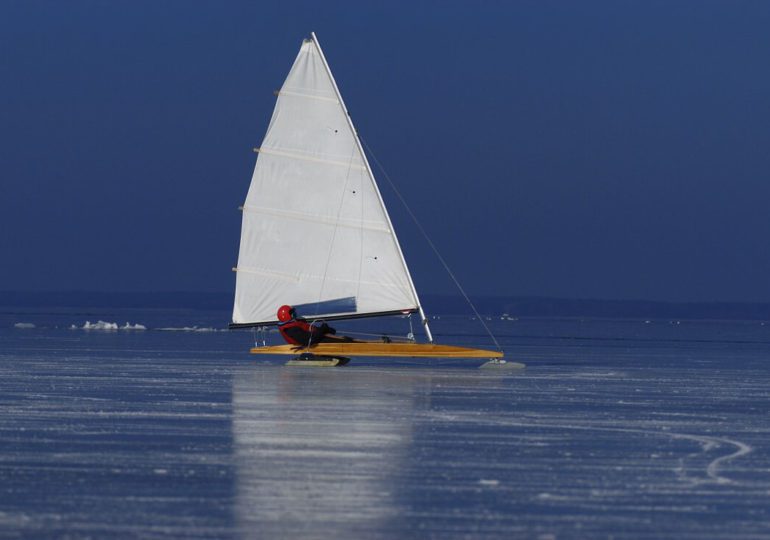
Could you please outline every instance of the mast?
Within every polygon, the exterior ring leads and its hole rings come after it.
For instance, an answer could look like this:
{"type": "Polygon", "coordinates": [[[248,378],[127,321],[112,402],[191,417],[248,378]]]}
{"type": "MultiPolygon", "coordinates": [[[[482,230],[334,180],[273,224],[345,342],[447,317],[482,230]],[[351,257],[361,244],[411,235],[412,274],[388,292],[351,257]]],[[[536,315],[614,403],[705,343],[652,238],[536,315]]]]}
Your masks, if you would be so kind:
{"type": "Polygon", "coordinates": [[[372,181],[376,193],[394,239],[403,266],[409,281],[412,292],[418,304],[418,309],[425,332],[429,342],[433,342],[433,337],[429,327],[429,323],[425,314],[402,251],[394,228],[377,183],[365,152],[362,146],[351,118],[330,68],[320,45],[314,32],[311,32],[311,38],[317,49],[327,73],[331,81],[340,105],[346,118],[351,131],[361,154],[368,173],[372,181]]]}

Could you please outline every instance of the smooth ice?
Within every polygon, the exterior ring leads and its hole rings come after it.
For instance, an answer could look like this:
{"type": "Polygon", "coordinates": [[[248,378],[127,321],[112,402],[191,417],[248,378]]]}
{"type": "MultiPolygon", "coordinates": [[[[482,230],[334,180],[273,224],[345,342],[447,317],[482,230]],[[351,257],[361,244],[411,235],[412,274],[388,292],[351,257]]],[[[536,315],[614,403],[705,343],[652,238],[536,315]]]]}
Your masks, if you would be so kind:
{"type": "MultiPolygon", "coordinates": [[[[770,538],[770,363],[770,327],[755,323],[664,321],[490,320],[510,359],[528,364],[524,371],[477,370],[481,361],[355,360],[345,368],[290,368],[246,354],[253,342],[247,332],[195,332],[201,328],[217,328],[216,322],[193,314],[88,314],[92,320],[132,320],[149,328],[146,332],[84,331],[81,314],[2,314],[0,336],[0,536],[8,537],[435,538],[770,538]],[[14,328],[19,320],[36,327],[14,328]]],[[[444,317],[434,323],[440,341],[488,345],[474,320],[444,317]]]]}

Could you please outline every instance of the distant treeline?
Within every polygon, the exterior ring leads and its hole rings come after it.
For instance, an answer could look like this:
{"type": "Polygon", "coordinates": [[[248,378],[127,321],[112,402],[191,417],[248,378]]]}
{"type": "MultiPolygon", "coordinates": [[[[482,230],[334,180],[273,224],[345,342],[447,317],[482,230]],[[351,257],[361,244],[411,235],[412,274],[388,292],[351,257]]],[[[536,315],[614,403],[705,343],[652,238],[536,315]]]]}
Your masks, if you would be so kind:
{"type": "MultiPolygon", "coordinates": [[[[770,320],[770,303],[712,302],[672,302],[524,297],[485,296],[471,298],[481,314],[496,316],[507,314],[512,317],[580,317],[613,318],[770,320]]],[[[232,293],[220,292],[159,292],[155,293],[115,292],[0,292],[0,307],[24,307],[29,308],[48,307],[167,308],[218,310],[229,311],[232,307],[232,293]]],[[[420,296],[428,315],[473,315],[472,310],[462,297],[430,294],[420,296]]]]}

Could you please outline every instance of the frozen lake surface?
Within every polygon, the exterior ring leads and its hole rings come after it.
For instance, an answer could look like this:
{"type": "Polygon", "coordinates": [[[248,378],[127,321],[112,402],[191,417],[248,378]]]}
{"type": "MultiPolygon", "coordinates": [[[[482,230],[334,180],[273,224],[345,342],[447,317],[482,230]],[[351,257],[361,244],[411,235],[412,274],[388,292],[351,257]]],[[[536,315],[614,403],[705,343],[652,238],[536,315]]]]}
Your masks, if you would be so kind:
{"type": "MultiPolygon", "coordinates": [[[[345,368],[288,368],[280,360],[250,357],[251,333],[221,331],[226,312],[4,310],[0,324],[0,537],[289,538],[770,538],[770,323],[576,320],[490,320],[508,358],[528,364],[522,372],[478,370],[479,361],[357,359],[345,368]],[[127,329],[82,329],[101,320],[127,329]]],[[[444,318],[433,323],[440,342],[490,346],[475,320],[444,318]]],[[[403,321],[394,321],[392,330],[405,333],[403,321]]]]}

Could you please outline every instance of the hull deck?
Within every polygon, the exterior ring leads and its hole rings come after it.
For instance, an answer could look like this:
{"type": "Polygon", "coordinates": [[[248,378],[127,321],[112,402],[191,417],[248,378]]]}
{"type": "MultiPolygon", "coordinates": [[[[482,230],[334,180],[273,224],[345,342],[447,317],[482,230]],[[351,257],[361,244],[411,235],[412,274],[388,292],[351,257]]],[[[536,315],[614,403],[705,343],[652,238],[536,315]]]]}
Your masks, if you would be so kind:
{"type": "Polygon", "coordinates": [[[449,345],[440,345],[428,343],[394,343],[372,342],[358,342],[354,343],[319,343],[308,348],[289,345],[265,346],[253,348],[249,351],[253,354],[294,355],[305,353],[310,353],[321,356],[334,356],[353,357],[357,356],[376,357],[468,358],[503,358],[503,352],[462,347],[449,345]]]}

